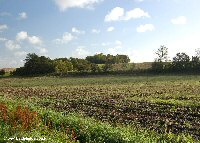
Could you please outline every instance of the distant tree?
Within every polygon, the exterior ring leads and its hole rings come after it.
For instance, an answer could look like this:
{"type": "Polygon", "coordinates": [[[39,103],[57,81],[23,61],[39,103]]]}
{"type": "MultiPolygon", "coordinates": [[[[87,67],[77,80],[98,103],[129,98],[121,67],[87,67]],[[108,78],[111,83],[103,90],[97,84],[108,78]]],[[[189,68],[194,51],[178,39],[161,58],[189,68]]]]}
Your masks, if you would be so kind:
{"type": "Polygon", "coordinates": [[[25,61],[24,67],[18,68],[16,70],[13,74],[16,75],[35,75],[51,73],[55,71],[55,69],[53,63],[51,59],[44,56],[39,56],[34,53],[32,54],[29,53],[26,58],[25,61]]]}
{"type": "Polygon", "coordinates": [[[0,70],[0,75],[4,75],[6,73],[5,70],[1,69],[3,70],[0,70]]]}
{"type": "Polygon", "coordinates": [[[72,71],[73,67],[72,63],[67,60],[63,59],[64,60],[60,59],[56,59],[55,61],[54,59],[54,64],[56,73],[58,73],[62,75],[63,74],[67,73],[68,71],[72,71]]]}
{"type": "Polygon", "coordinates": [[[152,68],[154,72],[159,73],[164,71],[164,64],[165,63],[161,62],[154,61],[152,64],[152,68]]]}
{"type": "Polygon", "coordinates": [[[173,59],[172,65],[174,70],[178,71],[182,71],[189,70],[191,68],[190,61],[190,57],[185,53],[177,53],[175,57],[173,59]]]}
{"type": "Polygon", "coordinates": [[[91,65],[91,71],[94,72],[100,72],[100,69],[98,65],[93,63],[91,65]]]}
{"type": "Polygon", "coordinates": [[[112,64],[125,63],[129,63],[130,61],[129,57],[126,55],[117,55],[115,56],[110,54],[106,55],[105,55],[102,53],[98,54],[97,54],[93,56],[88,56],[87,55],[86,60],[92,63],[99,64],[112,64]]]}
{"type": "Polygon", "coordinates": [[[155,60],[152,64],[152,69],[156,72],[162,72],[166,70],[169,64],[168,61],[168,48],[166,46],[162,45],[160,47],[155,53],[157,56],[155,60]]]}
{"type": "Polygon", "coordinates": [[[84,59],[74,58],[70,57],[70,62],[72,63],[73,67],[73,71],[80,71],[78,72],[89,71],[91,68],[91,64],[88,60],[84,59]]]}
{"type": "Polygon", "coordinates": [[[69,57],[71,58],[69,59],[73,66],[73,71],[77,71],[78,69],[78,58],[69,57]]]}
{"type": "Polygon", "coordinates": [[[106,64],[115,64],[116,62],[116,57],[110,54],[109,53],[106,57],[106,64]]]}
{"type": "Polygon", "coordinates": [[[79,72],[88,71],[91,69],[91,63],[88,61],[84,59],[77,59],[77,69],[79,72]]]}
{"type": "Polygon", "coordinates": [[[195,50],[195,57],[196,57],[200,58],[200,48],[199,48],[195,50]]]}
{"type": "Polygon", "coordinates": [[[115,56],[116,58],[115,63],[129,63],[130,61],[129,57],[126,55],[117,55],[115,56]]]}
{"type": "Polygon", "coordinates": [[[160,47],[156,52],[157,57],[156,60],[158,62],[167,62],[168,60],[168,48],[166,46],[162,45],[160,47]]]}
{"type": "Polygon", "coordinates": [[[192,56],[191,65],[191,69],[195,71],[200,71],[200,57],[196,56],[192,56]]]}
{"type": "Polygon", "coordinates": [[[12,75],[16,75],[20,76],[27,75],[27,73],[24,67],[19,67],[21,68],[15,68],[17,69],[10,74],[12,75]]]}
{"type": "Polygon", "coordinates": [[[104,72],[107,72],[112,70],[112,64],[107,64],[107,63],[102,67],[104,72]]]}
{"type": "Polygon", "coordinates": [[[99,64],[105,64],[106,62],[106,55],[105,55],[102,53],[98,54],[93,55],[95,56],[88,56],[87,55],[86,60],[92,63],[99,64]]]}

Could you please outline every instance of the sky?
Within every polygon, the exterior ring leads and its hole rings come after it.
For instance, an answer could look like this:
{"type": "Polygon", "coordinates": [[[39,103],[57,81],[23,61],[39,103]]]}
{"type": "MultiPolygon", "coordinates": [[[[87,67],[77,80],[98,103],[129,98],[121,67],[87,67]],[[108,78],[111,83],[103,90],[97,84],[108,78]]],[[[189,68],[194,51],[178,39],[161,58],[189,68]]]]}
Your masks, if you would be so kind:
{"type": "Polygon", "coordinates": [[[87,56],[100,53],[109,54],[124,54],[129,56],[132,62],[152,62],[156,57],[155,52],[162,44],[168,48],[170,60],[179,52],[184,52],[191,56],[195,54],[195,50],[200,48],[200,7],[200,0],[0,0],[0,68],[18,67],[23,66],[25,57],[29,53],[35,53],[39,55],[43,55],[51,58],[70,57],[84,58],[87,56]]]}

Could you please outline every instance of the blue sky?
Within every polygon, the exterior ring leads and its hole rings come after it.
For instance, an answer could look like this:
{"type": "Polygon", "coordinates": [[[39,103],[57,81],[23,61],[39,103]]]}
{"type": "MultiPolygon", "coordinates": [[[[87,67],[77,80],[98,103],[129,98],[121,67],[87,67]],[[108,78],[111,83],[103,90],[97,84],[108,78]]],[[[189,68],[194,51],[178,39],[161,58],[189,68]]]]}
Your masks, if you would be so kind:
{"type": "Polygon", "coordinates": [[[5,67],[18,67],[23,65],[23,61],[28,53],[35,53],[53,58],[60,57],[74,57],[83,58],[88,55],[93,55],[97,53],[114,54],[128,54],[132,62],[142,62],[153,61],[156,56],[154,53],[162,44],[169,48],[169,58],[174,57],[177,52],[185,52],[190,56],[195,54],[195,49],[200,49],[200,20],[199,16],[200,12],[199,6],[200,0],[75,0],[0,0],[0,68],[5,67]]]}

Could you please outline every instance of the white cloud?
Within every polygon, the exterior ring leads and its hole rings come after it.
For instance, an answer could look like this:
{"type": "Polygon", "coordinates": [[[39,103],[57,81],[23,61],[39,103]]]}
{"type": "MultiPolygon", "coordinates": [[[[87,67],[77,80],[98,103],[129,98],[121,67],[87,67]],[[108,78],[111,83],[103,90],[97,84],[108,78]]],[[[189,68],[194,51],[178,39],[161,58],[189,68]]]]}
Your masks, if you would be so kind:
{"type": "Polygon", "coordinates": [[[92,33],[99,34],[101,31],[97,29],[92,29],[91,31],[92,33]]]}
{"type": "Polygon", "coordinates": [[[39,50],[40,55],[41,54],[45,54],[49,52],[48,51],[46,48],[38,48],[39,50]]]}
{"type": "Polygon", "coordinates": [[[109,32],[112,32],[115,28],[114,27],[110,27],[106,30],[109,32]]]}
{"type": "Polygon", "coordinates": [[[180,52],[184,52],[190,56],[190,57],[195,55],[195,50],[200,48],[200,39],[199,41],[200,34],[198,33],[193,33],[195,34],[191,34],[181,38],[179,38],[175,40],[170,42],[167,46],[169,49],[169,55],[172,59],[176,54],[176,53],[180,52]]]}
{"type": "Polygon", "coordinates": [[[112,48],[109,48],[108,50],[108,54],[116,55],[119,54],[119,50],[122,50],[122,45],[118,45],[112,48]]]}
{"type": "Polygon", "coordinates": [[[122,45],[122,42],[118,40],[116,40],[115,43],[117,45],[122,45]]]}
{"type": "Polygon", "coordinates": [[[124,46],[122,42],[118,40],[115,40],[117,41],[111,43],[108,48],[109,49],[104,50],[103,53],[108,54],[116,55],[119,54],[128,55],[132,63],[133,62],[144,62],[153,61],[155,56],[154,53],[153,51],[152,53],[152,49],[149,49],[149,44],[147,47],[138,49],[131,48],[125,47],[124,46]],[[142,55],[144,56],[141,56],[142,55]]]}
{"type": "Polygon", "coordinates": [[[116,55],[124,52],[122,42],[118,40],[117,40],[111,44],[105,46],[110,46],[110,48],[107,48],[109,49],[105,52],[108,54],[116,55]]]}
{"type": "Polygon", "coordinates": [[[19,15],[19,19],[24,19],[28,18],[28,17],[26,12],[22,12],[17,15],[19,15]]]}
{"type": "Polygon", "coordinates": [[[36,45],[42,45],[42,41],[39,37],[35,36],[31,36],[27,38],[29,39],[28,40],[31,44],[36,45]]]}
{"type": "MultiPolygon", "coordinates": [[[[25,56],[26,54],[27,56],[27,52],[23,51],[20,51],[18,50],[22,48],[20,44],[24,41],[26,41],[33,46],[33,48],[37,49],[39,53],[46,56],[46,53],[49,51],[43,46],[45,46],[39,37],[35,36],[29,36],[26,31],[22,31],[18,33],[17,32],[16,39],[17,40],[9,40],[5,38],[0,38],[0,41],[4,41],[5,43],[5,47],[10,50],[16,52],[13,52],[13,54],[15,57],[16,58],[20,58],[25,56]]],[[[17,65],[16,63],[15,65],[17,65]]]]}
{"type": "Polygon", "coordinates": [[[140,33],[143,32],[149,31],[153,31],[155,28],[153,24],[144,24],[146,25],[141,25],[138,27],[137,27],[136,31],[140,33]]]}
{"type": "Polygon", "coordinates": [[[106,22],[115,21],[124,20],[137,19],[143,17],[144,17],[150,18],[150,14],[149,16],[148,12],[146,12],[143,10],[139,8],[136,8],[132,10],[124,12],[126,11],[124,9],[120,7],[115,7],[117,8],[112,9],[110,13],[105,16],[105,20],[106,22]]]}
{"type": "Polygon", "coordinates": [[[48,54],[48,50],[44,47],[38,46],[33,47],[36,49],[37,49],[40,55],[44,55],[44,56],[48,57],[47,52],[48,54]]]}
{"type": "Polygon", "coordinates": [[[68,42],[74,39],[75,38],[71,33],[67,33],[67,32],[63,35],[63,39],[61,39],[65,42],[68,42]]]}
{"type": "Polygon", "coordinates": [[[18,33],[17,32],[16,39],[18,42],[26,40],[31,44],[36,45],[42,45],[43,42],[42,41],[39,37],[35,36],[29,36],[27,32],[26,31],[22,31],[18,33]]]}
{"type": "Polygon", "coordinates": [[[137,63],[148,62],[153,62],[155,57],[155,56],[151,49],[145,48],[144,49],[140,49],[134,50],[136,49],[130,49],[126,51],[125,52],[124,54],[128,55],[132,63],[133,62],[137,63]]]}
{"type": "Polygon", "coordinates": [[[85,34],[85,31],[82,31],[78,29],[75,27],[72,28],[72,33],[79,34],[77,35],[84,34],[85,34]]]}
{"type": "Polygon", "coordinates": [[[173,19],[171,19],[172,24],[179,25],[183,25],[187,23],[187,18],[185,16],[181,16],[173,19]]]}
{"type": "Polygon", "coordinates": [[[143,10],[139,8],[136,8],[130,11],[127,11],[125,16],[124,19],[125,20],[135,19],[139,18],[144,17],[150,18],[150,14],[149,16],[148,12],[146,12],[143,10]]]}
{"type": "Polygon", "coordinates": [[[111,10],[112,11],[108,13],[105,17],[105,21],[107,22],[112,21],[116,21],[121,20],[124,15],[124,9],[120,7],[115,7],[115,8],[111,10]]]}
{"type": "Polygon", "coordinates": [[[0,37],[0,41],[6,41],[8,39],[0,37]]]}
{"type": "Polygon", "coordinates": [[[85,58],[88,54],[89,56],[89,53],[86,49],[85,51],[85,46],[78,46],[73,54],[74,57],[83,58],[85,58]]]}
{"type": "Polygon", "coordinates": [[[104,42],[100,45],[105,46],[109,46],[111,44],[108,42],[104,42]]]}
{"type": "MultiPolygon", "coordinates": [[[[19,42],[26,41],[30,44],[34,46],[34,48],[35,48],[40,51],[38,52],[41,54],[46,54],[48,52],[46,48],[44,48],[44,46],[43,42],[39,37],[35,36],[30,36],[26,31],[22,31],[18,33],[17,33],[16,37],[16,41],[19,42]]],[[[16,52],[15,55],[18,56],[23,56],[23,53],[25,56],[25,52],[16,52]]]]}
{"type": "Polygon", "coordinates": [[[0,30],[4,30],[9,28],[8,27],[6,24],[2,24],[2,26],[0,23],[0,30]]]}
{"type": "Polygon", "coordinates": [[[23,31],[22,31],[18,33],[17,32],[16,39],[18,41],[22,41],[27,39],[28,37],[28,36],[27,32],[23,31]]]}
{"type": "Polygon", "coordinates": [[[92,6],[96,3],[98,3],[103,0],[54,0],[56,4],[59,8],[62,12],[63,11],[69,8],[77,7],[78,8],[83,8],[94,7],[92,6]]]}
{"type": "Polygon", "coordinates": [[[27,52],[23,51],[17,51],[19,52],[15,52],[14,55],[17,57],[22,57],[27,55],[27,52]]]}
{"type": "Polygon", "coordinates": [[[66,32],[65,32],[62,37],[62,38],[59,39],[59,38],[55,40],[57,43],[61,43],[61,44],[70,42],[71,41],[77,38],[70,33],[66,32]]]}
{"type": "Polygon", "coordinates": [[[1,65],[0,63],[0,68],[16,68],[22,66],[23,66],[24,63],[23,60],[19,59],[13,59],[13,57],[8,57],[4,56],[6,57],[0,57],[0,61],[1,65]]]}
{"type": "Polygon", "coordinates": [[[20,45],[11,40],[9,40],[5,42],[5,47],[9,49],[10,50],[20,49],[22,47],[20,45]]]}

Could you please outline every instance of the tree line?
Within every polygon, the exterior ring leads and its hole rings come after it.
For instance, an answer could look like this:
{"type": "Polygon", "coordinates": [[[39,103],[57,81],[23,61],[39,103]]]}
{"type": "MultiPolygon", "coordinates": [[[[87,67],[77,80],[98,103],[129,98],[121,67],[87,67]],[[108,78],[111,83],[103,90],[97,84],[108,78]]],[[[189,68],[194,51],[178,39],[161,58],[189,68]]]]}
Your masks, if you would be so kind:
{"type": "Polygon", "coordinates": [[[200,72],[200,51],[198,48],[196,51],[196,55],[191,57],[185,53],[183,52],[178,53],[173,57],[172,61],[169,60],[168,53],[168,49],[166,46],[162,45],[157,51],[156,53],[157,57],[155,60],[152,65],[152,71],[158,73],[196,73],[200,72]]]}
{"type": "Polygon", "coordinates": [[[156,57],[154,62],[152,62],[152,66],[150,69],[138,70],[134,69],[134,63],[130,63],[130,58],[126,55],[115,55],[108,54],[106,55],[102,53],[93,55],[94,56],[87,56],[85,59],[69,57],[71,58],[61,58],[51,59],[47,57],[43,56],[39,56],[34,53],[29,53],[26,58],[24,66],[16,69],[12,74],[15,75],[22,75],[20,76],[27,75],[25,76],[33,75],[37,75],[52,74],[61,75],[77,73],[77,74],[88,73],[92,73],[96,74],[103,73],[138,73],[142,72],[149,73],[178,73],[176,72],[183,73],[196,73],[200,72],[200,50],[196,50],[196,55],[190,58],[186,53],[182,52],[183,53],[177,53],[170,61],[168,55],[168,49],[166,46],[162,45],[156,52],[157,57],[156,57]]]}
{"type": "Polygon", "coordinates": [[[45,74],[54,73],[62,75],[71,72],[80,72],[78,73],[87,72],[94,72],[92,73],[106,72],[110,70],[112,65],[115,64],[126,64],[130,62],[129,56],[125,55],[117,55],[115,56],[110,54],[104,55],[103,53],[92,55],[94,56],[88,56],[84,59],[69,57],[71,58],[58,58],[53,60],[47,57],[43,56],[38,56],[37,54],[33,53],[29,53],[24,61],[26,61],[25,62],[24,66],[16,69],[12,74],[15,75],[34,75],[45,74]]]}

